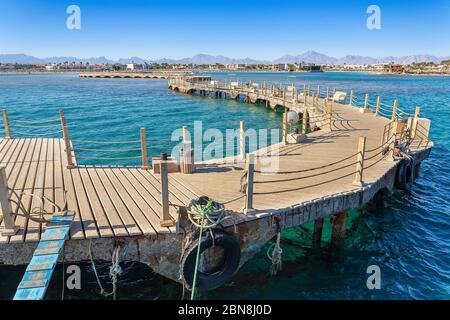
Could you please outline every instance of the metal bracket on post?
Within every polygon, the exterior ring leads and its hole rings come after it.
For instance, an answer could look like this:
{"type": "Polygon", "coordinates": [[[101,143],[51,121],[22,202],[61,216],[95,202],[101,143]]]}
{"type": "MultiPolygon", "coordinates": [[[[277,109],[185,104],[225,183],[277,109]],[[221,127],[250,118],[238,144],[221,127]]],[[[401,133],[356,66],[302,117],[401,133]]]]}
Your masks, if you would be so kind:
{"type": "Polygon", "coordinates": [[[14,218],[12,214],[12,210],[9,199],[9,194],[8,190],[7,181],[6,171],[5,167],[0,167],[0,212],[3,217],[4,226],[0,230],[1,236],[11,236],[16,234],[19,229],[19,227],[15,225],[14,218]]]}

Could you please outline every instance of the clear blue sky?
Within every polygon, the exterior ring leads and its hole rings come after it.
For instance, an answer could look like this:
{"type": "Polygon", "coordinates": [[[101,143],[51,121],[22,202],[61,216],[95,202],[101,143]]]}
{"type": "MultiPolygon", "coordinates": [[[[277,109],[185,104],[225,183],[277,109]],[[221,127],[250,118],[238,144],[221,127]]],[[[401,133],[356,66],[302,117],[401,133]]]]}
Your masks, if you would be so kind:
{"type": "Polygon", "coordinates": [[[422,54],[432,54],[440,56],[450,56],[450,1],[446,0],[394,0],[357,1],[353,0],[306,1],[262,0],[212,0],[170,1],[150,0],[107,1],[81,0],[66,1],[56,0],[0,0],[0,53],[24,53],[39,57],[56,56],[74,56],[81,57],[104,56],[111,58],[138,56],[144,58],[180,58],[202,53],[240,58],[273,59],[285,54],[298,54],[308,50],[315,50],[325,54],[339,57],[349,54],[375,56],[422,54]],[[367,30],[366,25],[366,8],[374,3],[381,8],[382,30],[367,30]],[[81,7],[81,30],[67,30],[66,25],[66,9],[71,3],[81,7]]]}

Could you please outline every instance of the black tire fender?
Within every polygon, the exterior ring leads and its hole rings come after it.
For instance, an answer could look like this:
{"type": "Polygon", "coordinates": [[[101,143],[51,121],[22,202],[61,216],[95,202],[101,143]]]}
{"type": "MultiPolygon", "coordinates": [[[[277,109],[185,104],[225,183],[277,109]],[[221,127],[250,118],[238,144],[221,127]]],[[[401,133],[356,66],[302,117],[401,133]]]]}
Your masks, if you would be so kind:
{"type": "Polygon", "coordinates": [[[415,171],[414,164],[414,159],[403,159],[397,168],[395,184],[396,188],[407,191],[411,190],[414,180],[414,175],[415,171]]]}
{"type": "MultiPolygon", "coordinates": [[[[223,248],[225,257],[222,265],[212,273],[205,273],[199,270],[197,276],[197,280],[196,289],[199,291],[207,291],[215,289],[221,286],[230,280],[239,267],[241,253],[239,241],[235,235],[231,235],[220,229],[212,229],[214,240],[208,231],[202,239],[200,245],[200,253],[202,253],[213,246],[217,246],[223,248]]],[[[196,238],[185,252],[182,259],[181,272],[185,286],[191,291],[194,276],[198,242],[198,238],[196,238]]]]}

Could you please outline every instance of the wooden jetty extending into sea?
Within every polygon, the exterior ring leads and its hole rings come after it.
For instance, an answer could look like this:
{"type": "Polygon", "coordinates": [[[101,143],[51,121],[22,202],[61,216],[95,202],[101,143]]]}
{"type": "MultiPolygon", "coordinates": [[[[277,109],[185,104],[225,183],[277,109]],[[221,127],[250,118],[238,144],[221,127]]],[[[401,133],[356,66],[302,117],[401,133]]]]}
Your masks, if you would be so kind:
{"type": "Polygon", "coordinates": [[[85,78],[110,78],[115,79],[113,78],[122,79],[135,78],[144,79],[170,79],[179,77],[183,75],[189,74],[191,72],[169,71],[147,72],[125,71],[118,71],[116,72],[90,72],[80,73],[78,77],[85,78]]]}
{"type": "MultiPolygon", "coordinates": [[[[333,226],[333,242],[344,237],[346,210],[362,207],[382,190],[397,188],[409,189],[419,172],[421,162],[427,158],[433,146],[429,138],[430,120],[419,116],[419,108],[412,114],[401,111],[397,100],[390,104],[382,103],[380,97],[357,97],[353,92],[306,85],[301,88],[290,86],[281,87],[266,83],[218,82],[208,77],[190,75],[168,79],[169,89],[183,93],[244,100],[284,112],[281,125],[281,142],[250,153],[246,153],[245,124],[241,122],[238,153],[231,158],[194,162],[191,150],[198,151],[191,141],[188,127],[183,127],[183,150],[178,161],[164,155],[157,157],[147,152],[154,141],[147,138],[145,129],[141,129],[136,140],[83,142],[72,139],[65,115],[42,121],[9,119],[7,111],[3,110],[5,137],[0,140],[0,191],[1,195],[0,238],[0,264],[11,265],[28,264],[48,224],[35,218],[61,211],[74,212],[74,218],[64,248],[64,262],[118,259],[140,261],[159,273],[175,281],[193,283],[185,273],[193,268],[183,265],[193,262],[182,258],[196,243],[185,239],[193,225],[187,214],[187,206],[192,199],[205,196],[224,204],[227,216],[217,227],[237,239],[240,252],[237,265],[241,266],[267,242],[281,231],[315,221],[313,246],[320,246],[323,219],[330,216],[333,226]],[[78,164],[82,153],[96,150],[82,147],[83,143],[124,148],[128,151],[136,151],[138,155],[119,159],[140,158],[142,166],[90,166],[78,164]],[[28,134],[23,131],[38,127],[48,131],[49,136],[28,134]],[[267,171],[267,161],[276,160],[278,166],[267,171]],[[298,120],[302,125],[298,130],[292,125],[298,120]]],[[[211,284],[210,288],[223,284],[237,270],[231,270],[229,275],[211,284]]],[[[203,289],[208,288],[206,271],[201,278],[203,289]]],[[[222,268],[233,268],[225,262],[222,268]]]]}

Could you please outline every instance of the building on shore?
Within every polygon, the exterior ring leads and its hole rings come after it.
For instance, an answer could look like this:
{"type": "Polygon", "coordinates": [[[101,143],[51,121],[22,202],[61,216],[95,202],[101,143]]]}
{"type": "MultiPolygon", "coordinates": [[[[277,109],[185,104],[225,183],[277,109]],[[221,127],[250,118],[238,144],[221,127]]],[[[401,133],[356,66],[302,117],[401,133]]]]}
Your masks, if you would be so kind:
{"type": "Polygon", "coordinates": [[[399,64],[387,64],[389,65],[384,65],[384,72],[388,73],[399,74],[404,73],[405,71],[405,69],[403,65],[399,64]]]}

